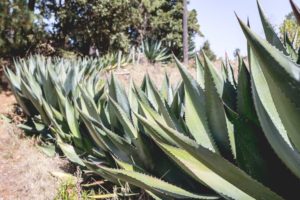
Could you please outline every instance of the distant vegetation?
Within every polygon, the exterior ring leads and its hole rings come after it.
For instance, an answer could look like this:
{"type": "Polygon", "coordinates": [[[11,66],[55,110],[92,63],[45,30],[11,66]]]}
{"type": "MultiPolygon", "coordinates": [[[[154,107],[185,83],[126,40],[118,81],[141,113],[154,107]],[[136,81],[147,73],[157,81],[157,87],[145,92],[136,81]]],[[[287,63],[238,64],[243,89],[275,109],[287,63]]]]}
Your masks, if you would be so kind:
{"type": "MultiPolygon", "coordinates": [[[[169,51],[180,57],[182,54],[182,35],[183,31],[182,26],[183,6],[181,1],[153,0],[132,0],[128,1],[120,0],[74,0],[68,1],[46,0],[35,1],[13,0],[13,1],[0,1],[0,56],[23,56],[32,53],[40,53],[52,55],[58,55],[62,52],[71,51],[81,55],[98,54],[103,55],[109,52],[117,52],[120,50],[128,54],[132,46],[139,47],[145,39],[160,41],[162,46],[169,49],[169,51]]],[[[195,10],[189,11],[188,26],[188,33],[191,45],[193,42],[193,37],[197,34],[201,34],[197,20],[197,14],[195,10]]]]}
{"type": "Polygon", "coordinates": [[[297,21],[293,13],[294,12],[290,12],[285,18],[283,22],[280,26],[279,28],[281,36],[282,39],[285,40],[290,40],[290,41],[295,48],[299,48],[300,46],[300,29],[298,25],[297,21]]]}
{"type": "Polygon", "coordinates": [[[210,46],[210,44],[208,40],[206,40],[200,49],[200,56],[201,54],[203,58],[203,53],[205,53],[208,58],[213,61],[214,61],[218,58],[217,57],[215,54],[212,50],[210,46]]]}

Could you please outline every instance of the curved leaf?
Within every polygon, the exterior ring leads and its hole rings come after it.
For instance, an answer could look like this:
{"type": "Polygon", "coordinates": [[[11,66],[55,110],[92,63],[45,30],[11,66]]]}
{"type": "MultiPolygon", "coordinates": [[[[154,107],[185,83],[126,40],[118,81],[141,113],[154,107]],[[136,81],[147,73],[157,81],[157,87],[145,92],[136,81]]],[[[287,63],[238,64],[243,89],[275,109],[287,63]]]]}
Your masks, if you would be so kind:
{"type": "Polygon", "coordinates": [[[205,105],[204,92],[195,80],[191,76],[187,71],[183,65],[175,58],[176,63],[178,68],[180,72],[184,83],[185,89],[185,111],[186,123],[188,128],[192,135],[198,143],[209,149],[213,151],[217,151],[217,148],[214,142],[209,129],[206,114],[205,105]]]}
{"type": "Polygon", "coordinates": [[[282,199],[282,198],[260,183],[256,181],[238,168],[219,155],[210,151],[174,130],[167,127],[161,124],[158,124],[182,147],[180,148],[172,147],[172,146],[158,142],[159,146],[181,167],[189,174],[197,180],[207,185],[225,198],[240,199],[282,199]]]}
{"type": "Polygon", "coordinates": [[[130,183],[139,187],[150,191],[153,192],[162,194],[165,198],[169,198],[171,197],[181,199],[217,199],[217,197],[211,196],[200,195],[194,194],[176,186],[166,182],[160,179],[144,174],[138,172],[118,169],[114,169],[101,166],[99,167],[108,174],[122,180],[130,183]]]}
{"type": "Polygon", "coordinates": [[[264,13],[258,0],[257,0],[257,4],[259,12],[261,19],[262,24],[264,29],[266,38],[270,44],[271,44],[277,48],[277,49],[281,51],[286,55],[288,55],[288,54],[284,46],[279,38],[276,33],[272,25],[268,20],[264,13]]]}

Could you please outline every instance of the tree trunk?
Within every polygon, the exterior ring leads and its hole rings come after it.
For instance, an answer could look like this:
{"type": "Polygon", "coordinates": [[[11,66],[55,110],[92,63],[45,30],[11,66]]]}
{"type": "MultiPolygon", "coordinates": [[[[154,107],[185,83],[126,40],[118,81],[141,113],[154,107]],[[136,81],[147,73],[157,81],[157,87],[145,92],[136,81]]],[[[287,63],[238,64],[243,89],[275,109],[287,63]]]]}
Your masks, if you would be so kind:
{"type": "Polygon", "coordinates": [[[184,63],[187,67],[188,63],[188,15],[187,4],[187,0],[183,0],[183,55],[184,63]]]}
{"type": "Polygon", "coordinates": [[[29,0],[28,4],[28,8],[30,11],[34,11],[36,0],[29,0]]]}

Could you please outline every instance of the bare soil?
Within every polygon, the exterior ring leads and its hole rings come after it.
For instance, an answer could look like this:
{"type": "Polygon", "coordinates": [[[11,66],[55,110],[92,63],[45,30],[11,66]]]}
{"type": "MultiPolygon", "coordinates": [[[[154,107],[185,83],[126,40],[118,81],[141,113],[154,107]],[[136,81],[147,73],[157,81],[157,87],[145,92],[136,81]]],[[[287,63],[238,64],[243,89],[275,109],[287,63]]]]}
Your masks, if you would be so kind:
{"type": "MultiPolygon", "coordinates": [[[[145,75],[148,74],[154,83],[159,87],[161,86],[166,74],[167,74],[171,83],[171,84],[175,85],[180,82],[181,78],[180,74],[177,67],[174,66],[176,65],[166,65],[168,66],[160,65],[154,65],[146,63],[141,63],[143,64],[135,65],[131,65],[124,68],[116,69],[113,72],[114,74],[123,85],[127,88],[129,85],[131,80],[133,80],[137,85],[141,84],[145,75]]],[[[194,75],[195,77],[196,71],[195,67],[189,67],[188,70],[192,75],[193,77],[194,75]]],[[[110,72],[106,74],[106,78],[108,78],[111,72],[110,72]]]]}
{"type": "MultiPolygon", "coordinates": [[[[162,64],[153,65],[146,62],[145,63],[141,63],[138,65],[131,65],[124,67],[126,68],[115,69],[113,72],[115,75],[121,82],[127,88],[129,84],[132,79],[137,85],[141,84],[145,75],[148,74],[154,83],[159,87],[160,87],[164,79],[165,75],[165,73],[167,74],[171,83],[171,84],[175,85],[181,81],[181,76],[179,71],[175,64],[161,65],[162,64]]],[[[195,78],[196,74],[196,69],[195,64],[194,62],[190,62],[188,67],[187,69],[191,75],[195,78]]],[[[214,61],[214,65],[218,71],[221,71],[221,60],[214,61]]],[[[238,61],[235,60],[230,63],[234,66],[234,72],[236,76],[237,74],[237,69],[238,61]]],[[[104,75],[108,78],[111,72],[110,72],[104,75]]]]}
{"type": "MultiPolygon", "coordinates": [[[[35,144],[34,139],[24,137],[24,133],[13,124],[11,124],[3,120],[0,120],[0,200],[40,200],[53,199],[55,196],[60,185],[60,181],[55,177],[51,175],[51,172],[62,172],[68,163],[68,162],[57,157],[49,158],[38,149],[35,144]]],[[[10,114],[14,108],[15,98],[11,95],[7,95],[4,93],[0,93],[0,114],[10,114]]]]}

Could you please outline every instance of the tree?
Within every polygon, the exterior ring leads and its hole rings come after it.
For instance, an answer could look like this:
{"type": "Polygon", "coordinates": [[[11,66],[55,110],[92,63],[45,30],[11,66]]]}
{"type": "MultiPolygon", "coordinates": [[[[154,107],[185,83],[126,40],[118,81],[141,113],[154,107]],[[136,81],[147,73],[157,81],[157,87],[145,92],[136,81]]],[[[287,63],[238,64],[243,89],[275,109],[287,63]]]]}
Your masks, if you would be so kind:
{"type": "Polygon", "coordinates": [[[286,33],[290,40],[294,40],[295,38],[294,44],[296,49],[300,47],[300,29],[296,19],[293,13],[294,12],[292,12],[287,15],[286,16],[283,22],[280,26],[279,28],[282,40],[284,40],[285,36],[286,33]]]}
{"type": "Polygon", "coordinates": [[[55,43],[55,46],[65,49],[72,50],[76,50],[81,52],[84,54],[88,54],[90,47],[95,46],[102,52],[106,52],[112,49],[129,49],[129,25],[131,20],[130,17],[131,10],[129,1],[119,0],[109,1],[111,0],[77,0],[63,1],[51,0],[49,1],[42,1],[40,6],[42,14],[45,18],[50,18],[54,16],[55,20],[54,26],[52,28],[52,39],[55,43]]]}
{"type": "Polygon", "coordinates": [[[36,44],[40,37],[42,33],[42,24],[37,25],[40,22],[34,13],[34,4],[33,0],[28,2],[23,0],[9,0],[5,1],[1,1],[0,4],[0,56],[8,56],[12,55],[17,56],[24,55],[28,49],[36,44]]]}
{"type": "MultiPolygon", "coordinates": [[[[178,1],[167,1],[163,0],[163,3],[160,8],[156,10],[156,12],[151,14],[151,23],[149,26],[149,30],[148,35],[153,39],[160,40],[177,56],[181,58],[183,57],[183,37],[182,39],[183,33],[183,28],[182,24],[183,14],[182,9],[183,11],[183,4],[182,0],[178,1]]],[[[197,14],[196,10],[192,10],[188,12],[188,38],[189,46],[193,44],[193,38],[196,34],[203,35],[200,31],[200,27],[197,20],[197,14]]]]}
{"type": "MultiPolygon", "coordinates": [[[[108,0],[71,0],[67,1],[47,0],[42,0],[40,4],[39,9],[44,17],[50,19],[54,14],[55,22],[51,32],[52,38],[58,46],[62,44],[64,49],[75,49],[87,55],[91,46],[96,46],[102,54],[110,51],[114,51],[120,49],[124,51],[128,51],[131,45],[140,45],[143,40],[147,38],[162,41],[164,46],[168,46],[175,55],[181,55],[183,45],[182,40],[183,27],[182,29],[183,5],[182,1],[156,0],[116,0],[112,1],[108,0]]],[[[190,41],[195,34],[200,33],[196,10],[189,11],[188,30],[190,41]]]]}
{"type": "Polygon", "coordinates": [[[187,67],[188,63],[188,15],[187,4],[187,0],[183,0],[183,55],[184,63],[187,67]]]}
{"type": "Polygon", "coordinates": [[[210,44],[208,40],[206,40],[202,46],[200,50],[200,54],[203,56],[202,52],[204,52],[207,57],[212,61],[215,61],[216,60],[216,56],[215,54],[211,49],[210,44]]]}

